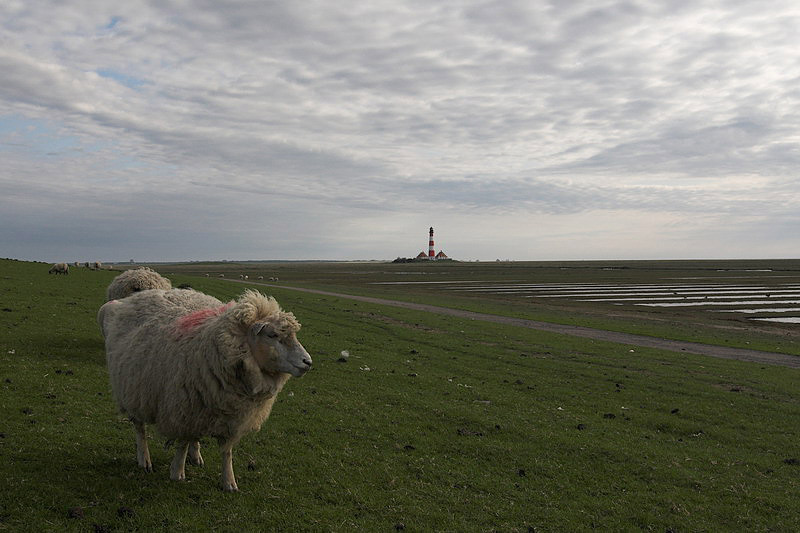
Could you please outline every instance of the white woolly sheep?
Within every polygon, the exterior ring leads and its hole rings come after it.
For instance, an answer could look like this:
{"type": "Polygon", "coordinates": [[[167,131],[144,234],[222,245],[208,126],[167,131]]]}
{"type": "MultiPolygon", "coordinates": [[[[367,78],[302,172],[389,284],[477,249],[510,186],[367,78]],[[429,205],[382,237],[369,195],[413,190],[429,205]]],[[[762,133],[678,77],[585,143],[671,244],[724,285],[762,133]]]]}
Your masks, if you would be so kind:
{"type": "Polygon", "coordinates": [[[247,432],[258,430],[269,415],[276,397],[290,376],[300,377],[310,369],[313,360],[295,337],[300,325],[292,313],[282,311],[276,300],[249,289],[236,301],[225,304],[215,298],[193,290],[156,290],[139,292],[121,300],[113,300],[103,305],[98,312],[98,322],[105,338],[106,356],[112,390],[121,412],[129,418],[135,427],[138,464],[148,471],[153,470],[146,439],[145,424],[153,424],[165,438],[177,441],[176,453],[170,467],[171,480],[184,480],[187,453],[192,464],[203,464],[198,438],[208,435],[218,439],[222,458],[222,488],[226,491],[238,490],[233,470],[232,449],[247,432]]]}
{"type": "Polygon", "coordinates": [[[124,298],[136,292],[151,289],[162,289],[167,290],[172,288],[170,280],[163,277],[158,273],[148,267],[139,267],[139,268],[127,270],[114,278],[107,288],[107,294],[106,301],[124,298]]]}
{"type": "Polygon", "coordinates": [[[102,263],[98,261],[94,262],[94,269],[96,270],[100,270],[102,267],[102,263]]]}
{"type": "Polygon", "coordinates": [[[74,264],[75,267],[79,267],[80,265],[81,264],[77,261],[75,261],[74,264]]]}
{"type": "Polygon", "coordinates": [[[55,263],[48,272],[49,275],[53,273],[58,274],[65,274],[65,275],[69,274],[69,266],[65,263],[55,263]]]}
{"type": "Polygon", "coordinates": [[[264,276],[258,276],[258,280],[263,280],[264,278],[264,276]]]}

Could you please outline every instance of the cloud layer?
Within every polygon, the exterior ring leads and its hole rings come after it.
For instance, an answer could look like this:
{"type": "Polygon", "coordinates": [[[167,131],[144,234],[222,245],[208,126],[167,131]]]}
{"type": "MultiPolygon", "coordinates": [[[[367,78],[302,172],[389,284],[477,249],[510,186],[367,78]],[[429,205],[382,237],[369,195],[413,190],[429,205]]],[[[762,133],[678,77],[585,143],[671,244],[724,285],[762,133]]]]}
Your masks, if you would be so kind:
{"type": "Polygon", "coordinates": [[[792,2],[684,2],[607,1],[578,3],[505,1],[501,2],[131,2],[113,6],[105,2],[4,2],[0,8],[0,72],[0,243],[8,256],[37,259],[173,260],[239,258],[386,258],[415,254],[426,246],[427,226],[436,226],[439,243],[452,258],[554,259],[700,257],[795,257],[798,249],[800,134],[799,8],[792,2]]]}

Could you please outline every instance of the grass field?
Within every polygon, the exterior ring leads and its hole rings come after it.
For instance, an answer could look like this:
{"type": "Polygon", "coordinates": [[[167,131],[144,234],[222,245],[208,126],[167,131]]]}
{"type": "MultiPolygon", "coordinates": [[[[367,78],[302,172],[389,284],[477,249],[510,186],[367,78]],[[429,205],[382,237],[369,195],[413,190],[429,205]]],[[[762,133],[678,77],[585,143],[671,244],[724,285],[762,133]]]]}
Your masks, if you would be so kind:
{"type": "MultiPolygon", "coordinates": [[[[273,288],[267,290],[303,322],[299,338],[314,358],[314,368],[305,378],[289,380],[263,430],[245,437],[233,454],[241,493],[227,494],[218,489],[220,462],[214,442],[206,441],[204,468],[188,467],[186,483],[169,481],[170,451],[151,445],[155,472],[147,474],[137,469],[132,427],[116,413],[107,382],[102,341],[94,319],[114,272],[72,269],[69,276],[47,276],[49,265],[1,260],[0,277],[0,473],[6,484],[0,495],[0,530],[63,531],[622,531],[800,531],[796,502],[800,484],[800,374],[796,370],[637,348],[273,288]],[[351,352],[347,362],[339,362],[342,349],[351,352]]],[[[796,354],[796,327],[763,325],[705,315],[689,328],[681,328],[681,312],[621,310],[620,316],[607,316],[602,307],[566,302],[546,304],[451,294],[373,282],[403,275],[404,279],[453,276],[409,265],[223,264],[159,266],[177,286],[183,283],[228,301],[245,287],[213,277],[223,270],[229,278],[248,266],[285,284],[365,294],[562,321],[714,340],[728,327],[730,345],[765,344],[796,354]]],[[[521,277],[509,265],[465,265],[445,267],[472,269],[459,275],[496,279],[521,277]]],[[[653,271],[588,269],[568,273],[588,280],[615,276],[628,280],[649,277],[653,271]]],[[[541,266],[540,277],[557,282],[562,266],[541,266]]]]}

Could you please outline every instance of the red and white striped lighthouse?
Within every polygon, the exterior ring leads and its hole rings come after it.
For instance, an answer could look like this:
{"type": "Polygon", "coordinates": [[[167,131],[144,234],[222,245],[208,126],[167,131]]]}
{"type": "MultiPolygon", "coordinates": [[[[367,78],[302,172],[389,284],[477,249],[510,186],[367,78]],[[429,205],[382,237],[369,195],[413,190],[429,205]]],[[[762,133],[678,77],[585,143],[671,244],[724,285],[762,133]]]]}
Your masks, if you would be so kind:
{"type": "Polygon", "coordinates": [[[429,234],[429,238],[428,259],[431,260],[435,260],[434,241],[433,235],[434,233],[433,227],[430,227],[429,234]]]}

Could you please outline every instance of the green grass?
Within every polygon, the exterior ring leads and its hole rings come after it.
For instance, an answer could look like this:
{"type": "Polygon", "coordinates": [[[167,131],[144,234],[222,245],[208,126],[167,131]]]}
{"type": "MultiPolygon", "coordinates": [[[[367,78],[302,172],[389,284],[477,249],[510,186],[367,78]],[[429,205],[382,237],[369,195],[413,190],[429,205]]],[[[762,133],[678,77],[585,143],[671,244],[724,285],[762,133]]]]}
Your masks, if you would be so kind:
{"type": "MultiPolygon", "coordinates": [[[[314,358],[314,368],[305,378],[289,380],[263,430],[245,437],[233,453],[240,493],[227,494],[218,489],[220,462],[214,442],[204,443],[205,467],[188,467],[186,484],[169,481],[169,453],[156,435],[151,446],[155,472],[147,475],[136,466],[132,427],[117,414],[108,387],[102,342],[94,318],[113,273],[72,268],[69,276],[47,276],[48,265],[0,260],[0,466],[5,486],[0,495],[0,530],[93,531],[95,526],[114,531],[462,531],[800,531],[796,502],[800,481],[800,402],[797,395],[800,375],[796,370],[624,346],[278,289],[269,291],[304,324],[299,337],[314,358]],[[347,363],[338,362],[342,349],[351,352],[347,363]],[[79,508],[81,517],[70,517],[70,510],[79,508]]],[[[184,282],[224,300],[235,297],[244,287],[216,279],[171,275],[174,286],[184,282]]]]}

